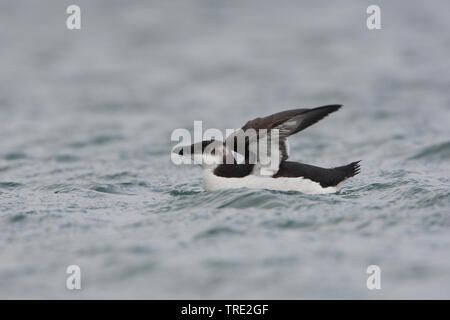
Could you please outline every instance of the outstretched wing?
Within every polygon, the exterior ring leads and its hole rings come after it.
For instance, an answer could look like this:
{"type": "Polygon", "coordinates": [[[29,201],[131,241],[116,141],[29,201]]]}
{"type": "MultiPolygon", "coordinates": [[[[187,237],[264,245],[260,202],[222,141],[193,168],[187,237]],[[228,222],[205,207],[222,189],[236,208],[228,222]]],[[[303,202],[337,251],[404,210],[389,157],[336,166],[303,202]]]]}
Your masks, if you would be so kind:
{"type": "MultiPolygon", "coordinates": [[[[226,139],[226,143],[231,143],[228,145],[233,145],[233,150],[244,155],[247,160],[251,153],[257,153],[258,140],[267,136],[267,145],[270,145],[272,135],[271,132],[276,130],[278,137],[278,151],[280,156],[280,160],[286,160],[289,155],[289,146],[287,141],[287,137],[300,131],[308,127],[322,119],[329,114],[338,110],[343,105],[328,105],[309,109],[297,109],[289,110],[277,113],[261,118],[257,118],[248,122],[239,130],[235,132],[226,139]],[[238,148],[239,141],[245,141],[244,148],[238,148]]],[[[270,157],[270,153],[266,156],[270,157]]]]}

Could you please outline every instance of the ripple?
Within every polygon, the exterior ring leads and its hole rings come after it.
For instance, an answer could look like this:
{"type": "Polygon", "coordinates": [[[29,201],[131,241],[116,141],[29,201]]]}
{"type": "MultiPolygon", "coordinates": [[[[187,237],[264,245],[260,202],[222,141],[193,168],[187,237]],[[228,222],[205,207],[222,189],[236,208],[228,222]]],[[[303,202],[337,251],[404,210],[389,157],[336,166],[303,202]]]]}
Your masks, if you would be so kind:
{"type": "Polygon", "coordinates": [[[448,214],[444,214],[439,212],[433,214],[424,216],[422,220],[422,223],[428,227],[437,229],[450,227],[450,218],[448,214]]]}
{"type": "Polygon", "coordinates": [[[123,178],[132,177],[136,177],[137,175],[131,172],[127,171],[123,171],[115,173],[106,175],[102,177],[103,179],[110,180],[118,180],[123,178]]]}
{"type": "Polygon", "coordinates": [[[357,189],[354,190],[357,191],[369,191],[384,190],[392,188],[397,186],[400,184],[402,184],[398,181],[394,182],[380,183],[372,183],[357,189]]]}
{"type": "Polygon", "coordinates": [[[0,182],[0,188],[7,189],[13,189],[18,188],[23,186],[23,184],[15,182],[0,182]]]}
{"type": "Polygon", "coordinates": [[[449,207],[450,205],[450,192],[442,192],[444,193],[433,194],[428,197],[427,197],[416,202],[416,205],[423,208],[432,207],[449,207]]]}
{"type": "Polygon", "coordinates": [[[217,208],[228,208],[226,207],[235,208],[239,208],[260,207],[272,200],[276,200],[276,196],[268,194],[264,192],[256,191],[251,191],[253,192],[248,192],[244,194],[236,196],[229,200],[224,201],[224,203],[220,204],[217,208]]]}
{"type": "Polygon", "coordinates": [[[68,187],[70,187],[66,184],[60,183],[53,183],[55,184],[46,185],[38,187],[37,190],[52,191],[52,190],[61,189],[68,187]]]}
{"type": "Polygon", "coordinates": [[[79,160],[79,157],[78,157],[74,155],[66,154],[62,154],[64,155],[58,155],[54,157],[55,162],[68,163],[74,162],[79,160]]]}
{"type": "Polygon", "coordinates": [[[77,187],[73,186],[64,186],[56,184],[55,185],[51,185],[47,187],[49,191],[50,190],[57,188],[61,188],[53,192],[56,194],[63,194],[70,193],[78,191],[81,191],[81,189],[77,187]]]}
{"type": "Polygon", "coordinates": [[[211,191],[204,191],[199,188],[191,188],[170,190],[168,194],[175,197],[175,200],[158,207],[159,210],[165,211],[171,211],[184,210],[188,208],[204,208],[225,209],[229,208],[236,209],[253,209],[257,208],[271,210],[283,208],[283,209],[290,208],[294,210],[301,208],[310,208],[318,204],[318,202],[331,205],[337,205],[343,201],[341,196],[306,195],[298,192],[288,192],[265,190],[239,189],[235,189],[211,191]]]}
{"type": "Polygon", "coordinates": [[[169,193],[170,195],[175,196],[186,196],[199,194],[204,192],[200,190],[171,190],[169,193]]]}
{"type": "Polygon", "coordinates": [[[123,182],[116,184],[119,187],[123,187],[127,188],[132,187],[145,187],[147,188],[152,186],[147,182],[145,181],[133,181],[131,182],[123,182]]]}
{"type": "Polygon", "coordinates": [[[284,221],[274,223],[273,226],[274,226],[281,229],[297,229],[308,228],[313,227],[316,223],[316,221],[312,219],[311,220],[297,221],[289,219],[284,221]]]}
{"type": "Polygon", "coordinates": [[[103,184],[99,185],[95,185],[90,187],[89,189],[97,192],[109,194],[128,195],[133,195],[135,194],[124,192],[118,185],[106,184],[103,184]]]}
{"type": "Polygon", "coordinates": [[[88,140],[84,141],[78,141],[70,143],[69,146],[75,148],[82,148],[93,145],[96,146],[105,145],[109,143],[114,141],[123,140],[123,137],[120,135],[113,134],[115,135],[101,135],[95,136],[92,138],[88,140]]]}
{"type": "Polygon", "coordinates": [[[439,160],[443,160],[450,159],[450,142],[444,142],[427,147],[415,155],[410,158],[411,159],[422,159],[439,160]]]}
{"type": "Polygon", "coordinates": [[[26,153],[19,151],[15,152],[12,152],[5,154],[4,159],[9,161],[16,160],[26,159],[27,157],[26,153]]]}
{"type": "Polygon", "coordinates": [[[112,141],[121,140],[123,139],[123,137],[118,135],[102,135],[94,137],[92,140],[89,141],[90,144],[97,145],[103,145],[112,142],[112,141]]]}
{"type": "Polygon", "coordinates": [[[228,235],[243,234],[243,232],[234,229],[229,227],[214,227],[198,234],[195,238],[199,239],[204,238],[208,238],[223,235],[228,235]]]}
{"type": "Polygon", "coordinates": [[[26,219],[26,215],[22,214],[17,214],[12,216],[11,216],[9,220],[12,223],[14,223],[22,221],[26,219]]]}
{"type": "Polygon", "coordinates": [[[0,168],[0,172],[4,172],[8,171],[11,167],[12,166],[1,166],[0,168]]]}

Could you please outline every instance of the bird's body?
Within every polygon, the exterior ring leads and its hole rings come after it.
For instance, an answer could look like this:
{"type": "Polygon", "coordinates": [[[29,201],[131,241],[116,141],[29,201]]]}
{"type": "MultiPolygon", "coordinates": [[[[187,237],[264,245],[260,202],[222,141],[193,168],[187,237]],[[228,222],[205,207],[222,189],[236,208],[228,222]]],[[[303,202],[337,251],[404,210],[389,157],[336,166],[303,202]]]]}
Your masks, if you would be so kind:
{"type": "Polygon", "coordinates": [[[318,183],[303,177],[284,177],[274,178],[271,176],[264,176],[256,174],[252,174],[242,177],[232,177],[228,178],[215,175],[213,171],[209,169],[203,169],[203,185],[206,190],[212,190],[235,189],[243,188],[254,189],[263,189],[283,191],[296,191],[308,194],[315,194],[334,193],[338,191],[338,185],[335,186],[323,187],[318,183]]]}
{"type": "Polygon", "coordinates": [[[311,109],[295,109],[278,113],[262,118],[258,118],[247,122],[242,129],[226,138],[225,142],[213,140],[206,141],[173,151],[181,155],[189,153],[193,159],[208,160],[199,162],[203,170],[203,185],[206,190],[215,190],[245,188],[254,189],[264,189],[284,191],[297,191],[309,194],[336,193],[345,180],[359,173],[359,161],[343,166],[329,169],[286,160],[289,156],[289,145],[287,141],[287,137],[308,127],[341,107],[340,105],[330,105],[311,109]],[[260,152],[262,139],[266,139],[264,146],[265,153],[260,152]],[[240,162],[235,159],[239,156],[244,159],[240,162]],[[224,161],[231,156],[232,161],[224,161]],[[270,144],[276,140],[276,144],[270,144]]]}
{"type": "Polygon", "coordinates": [[[231,171],[227,172],[228,176],[216,170],[212,170],[209,168],[203,168],[203,185],[206,190],[235,189],[238,188],[261,189],[266,189],[284,191],[297,191],[309,194],[315,194],[334,193],[338,191],[342,182],[356,173],[359,167],[358,162],[354,162],[346,166],[328,169],[304,164],[298,162],[286,161],[282,160],[276,174],[270,176],[258,174],[258,167],[254,165],[251,169],[248,165],[240,165],[234,166],[237,173],[233,175],[231,171]],[[246,166],[246,168],[240,168],[240,166],[246,166]],[[246,171],[251,171],[244,175],[246,171]]]}

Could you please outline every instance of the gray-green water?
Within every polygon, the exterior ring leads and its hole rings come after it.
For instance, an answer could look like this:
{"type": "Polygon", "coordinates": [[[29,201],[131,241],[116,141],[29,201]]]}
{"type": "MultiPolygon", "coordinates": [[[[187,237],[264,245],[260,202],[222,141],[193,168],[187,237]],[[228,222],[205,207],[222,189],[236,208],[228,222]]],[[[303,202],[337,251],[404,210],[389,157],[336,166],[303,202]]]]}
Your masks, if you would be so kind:
{"type": "Polygon", "coordinates": [[[449,1],[377,1],[382,11],[382,30],[369,31],[366,27],[368,1],[322,1],[318,3],[297,1],[76,1],[82,10],[82,31],[69,31],[65,27],[67,1],[1,1],[0,10],[0,298],[450,298],[450,59],[449,1]],[[203,120],[205,128],[237,128],[249,119],[294,107],[311,107],[332,103],[344,103],[343,109],[291,139],[292,159],[322,166],[336,166],[362,159],[362,173],[346,182],[340,194],[312,196],[297,193],[240,190],[213,192],[202,191],[200,169],[191,166],[177,167],[170,162],[170,133],[177,128],[193,128],[193,120],[203,120]],[[67,265],[78,264],[82,271],[82,291],[70,291],[65,288],[67,265]],[[366,289],[366,268],[373,263],[382,268],[381,291],[366,289]]]}

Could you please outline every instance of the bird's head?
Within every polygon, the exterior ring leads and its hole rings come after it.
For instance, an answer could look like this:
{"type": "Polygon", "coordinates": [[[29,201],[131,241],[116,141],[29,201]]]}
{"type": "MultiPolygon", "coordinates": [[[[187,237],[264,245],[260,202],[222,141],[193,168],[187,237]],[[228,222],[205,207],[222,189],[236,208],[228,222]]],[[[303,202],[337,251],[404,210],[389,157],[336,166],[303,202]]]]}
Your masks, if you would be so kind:
{"type": "Polygon", "coordinates": [[[211,139],[213,140],[206,140],[195,143],[190,145],[182,146],[175,147],[172,152],[184,158],[184,163],[192,163],[200,165],[203,168],[211,167],[215,167],[220,164],[227,163],[227,155],[232,157],[228,157],[228,161],[234,161],[233,155],[225,146],[224,142],[217,140],[211,139]]]}

